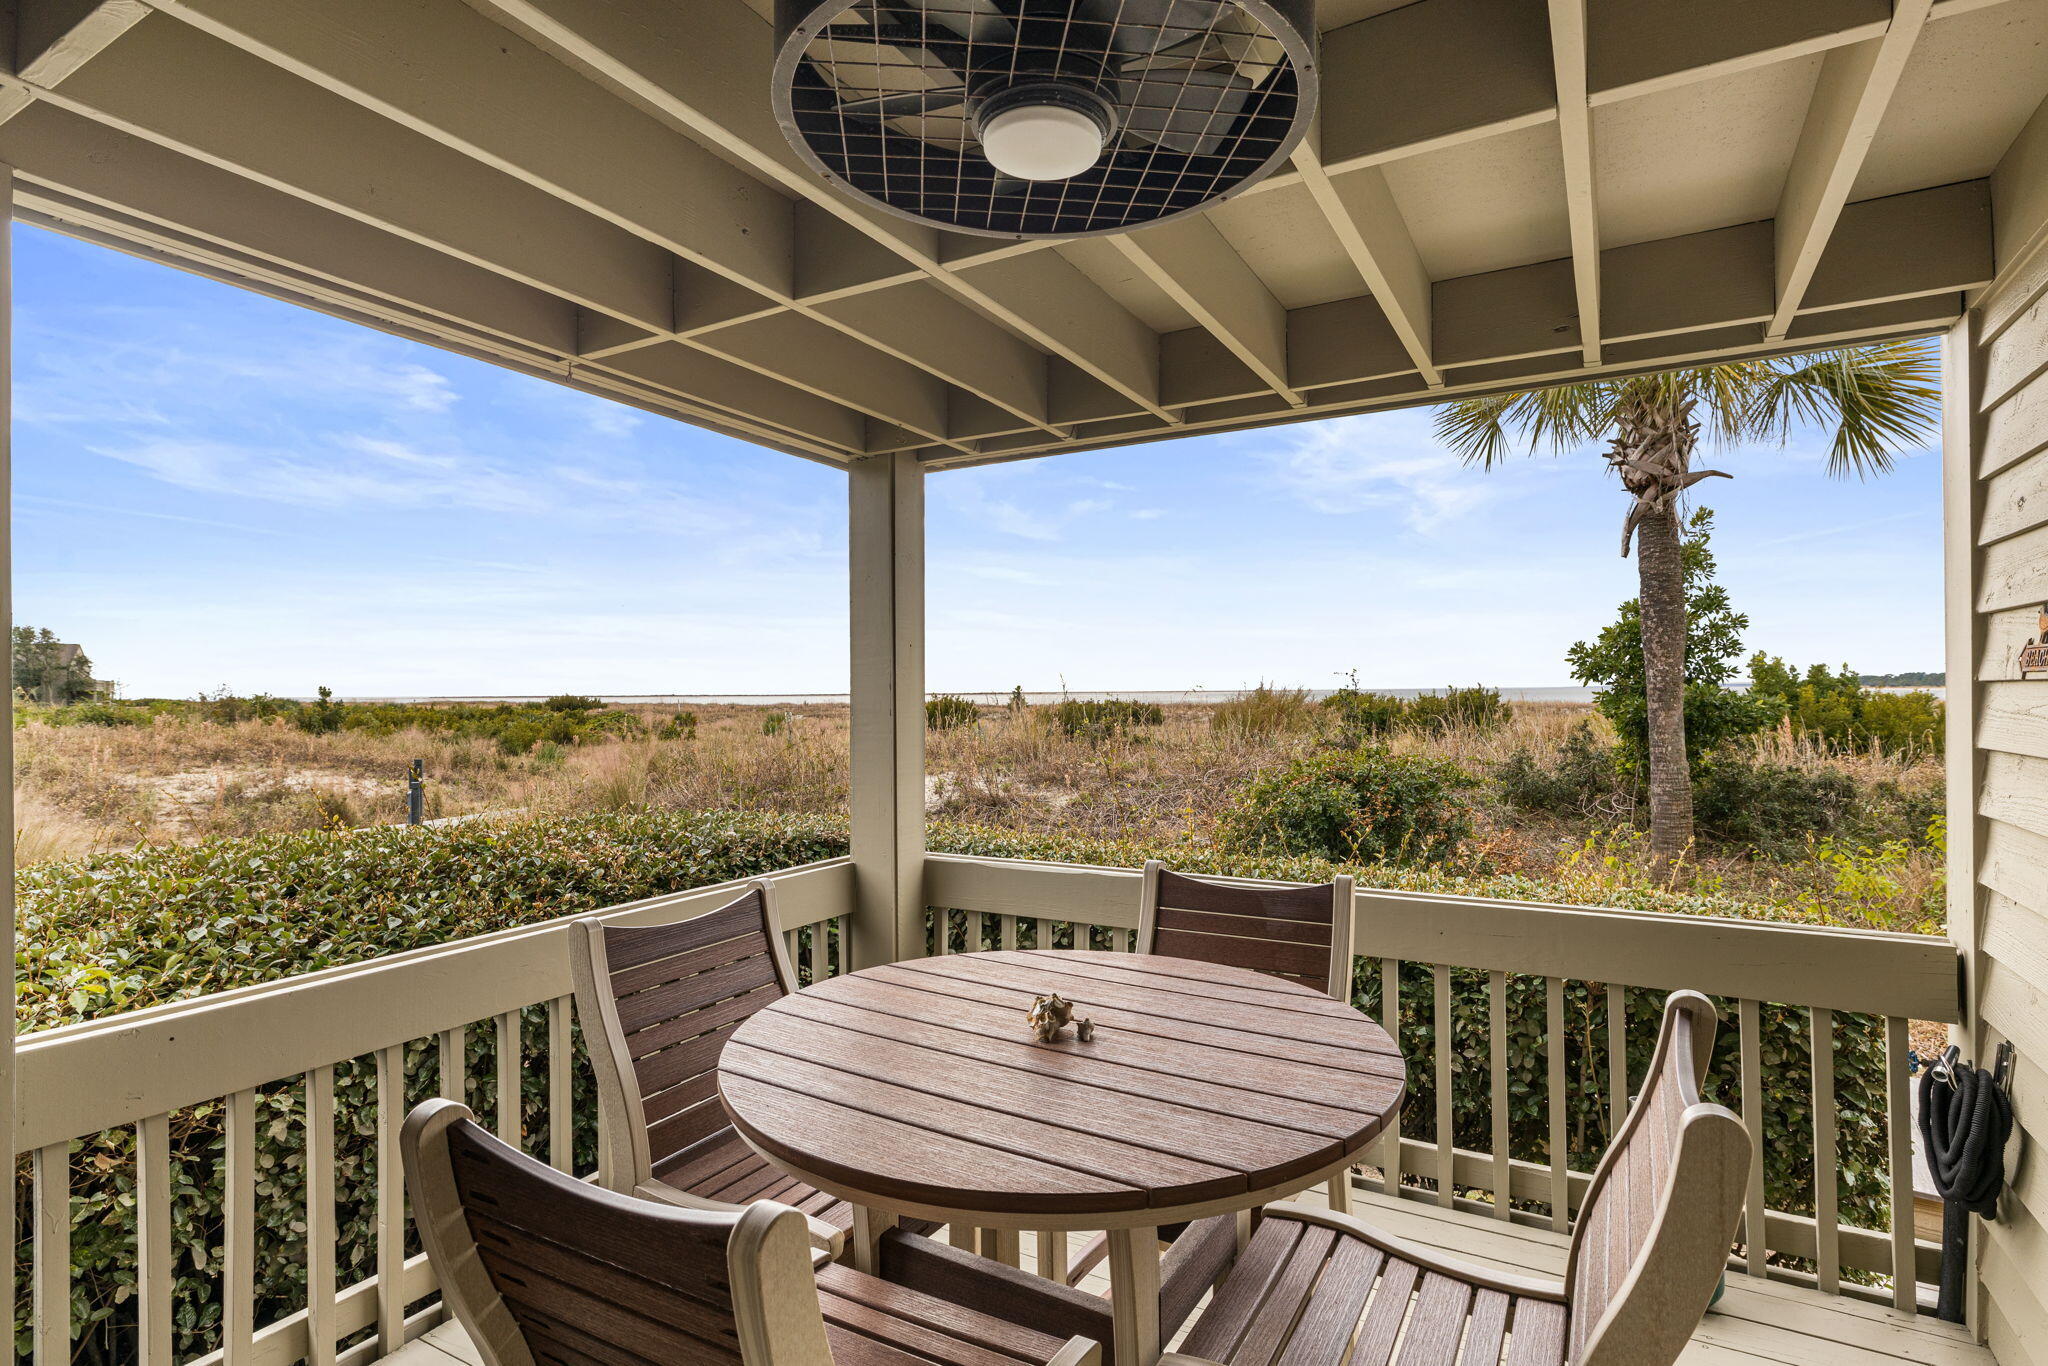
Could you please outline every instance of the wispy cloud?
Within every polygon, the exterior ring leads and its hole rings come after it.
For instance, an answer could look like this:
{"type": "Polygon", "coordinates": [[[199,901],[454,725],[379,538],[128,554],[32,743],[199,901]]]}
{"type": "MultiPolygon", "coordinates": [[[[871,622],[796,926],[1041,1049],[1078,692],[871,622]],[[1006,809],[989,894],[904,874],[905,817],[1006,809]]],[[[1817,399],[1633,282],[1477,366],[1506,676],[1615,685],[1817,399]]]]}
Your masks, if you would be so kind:
{"type": "Polygon", "coordinates": [[[1501,495],[1495,479],[1468,467],[1434,440],[1426,414],[1402,412],[1341,418],[1290,428],[1270,439],[1278,443],[1264,454],[1280,485],[1314,510],[1330,514],[1350,514],[1378,508],[1396,508],[1413,531],[1431,532],[1501,495]]]}

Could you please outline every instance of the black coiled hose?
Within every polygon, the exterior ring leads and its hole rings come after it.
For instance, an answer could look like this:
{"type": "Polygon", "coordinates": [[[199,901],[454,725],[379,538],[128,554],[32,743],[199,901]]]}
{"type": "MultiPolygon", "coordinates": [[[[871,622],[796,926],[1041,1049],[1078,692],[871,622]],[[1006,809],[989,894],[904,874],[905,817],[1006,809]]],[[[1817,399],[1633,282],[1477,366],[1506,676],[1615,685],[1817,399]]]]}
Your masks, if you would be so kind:
{"type": "Polygon", "coordinates": [[[2003,1151],[2014,1124],[2010,1098],[1990,1071],[1951,1062],[1925,1070],[1920,1087],[1920,1123],[1924,1149],[1936,1193],[1944,1199],[1942,1268],[1937,1313],[1945,1321],[1962,1322],[1970,1213],[1993,1219],[2004,1182],[2003,1151]]]}

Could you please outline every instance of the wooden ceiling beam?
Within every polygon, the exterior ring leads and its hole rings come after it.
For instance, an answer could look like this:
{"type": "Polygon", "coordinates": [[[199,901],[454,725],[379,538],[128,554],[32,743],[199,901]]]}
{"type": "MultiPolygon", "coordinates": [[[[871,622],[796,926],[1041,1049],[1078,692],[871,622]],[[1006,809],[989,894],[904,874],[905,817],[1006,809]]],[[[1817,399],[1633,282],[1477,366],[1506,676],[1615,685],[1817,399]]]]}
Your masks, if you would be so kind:
{"type": "MultiPolygon", "coordinates": [[[[24,191],[19,218],[41,227],[390,334],[523,373],[626,402],[650,412],[823,463],[841,465],[860,451],[864,433],[860,418],[841,409],[825,411],[825,433],[772,422],[673,389],[662,392],[540,353],[512,346],[487,334],[461,329],[436,316],[410,312],[372,295],[354,295],[326,280],[297,272],[99,205],[30,185],[24,191]]],[[[742,397],[750,377],[742,373],[704,377],[722,397],[742,397]]]]}
{"type": "MultiPolygon", "coordinates": [[[[972,455],[930,447],[918,454],[928,470],[967,468],[1073,451],[1156,442],[1195,433],[1266,427],[1364,412],[1414,407],[1500,389],[1566,382],[1589,374],[1576,347],[1552,355],[1447,370],[1442,388],[1421,387],[1414,378],[1364,381],[1311,392],[1303,409],[1275,406],[1273,399],[1236,402],[1189,410],[1182,428],[1166,428],[1144,417],[1124,417],[1084,429],[1065,445],[1047,446],[1034,434],[990,438],[972,455]]],[[[1601,374],[1647,373],[1681,364],[1752,357],[1847,343],[1933,335],[1952,324],[1963,308],[1961,294],[1882,307],[1849,319],[1838,313],[1820,313],[1801,320],[1792,337],[1771,343],[1762,337],[1760,325],[1667,336],[1660,341],[1609,347],[1609,366],[1628,352],[1626,363],[1601,374]]]]}
{"type": "Polygon", "coordinates": [[[1077,293],[1099,295],[1079,306],[1090,315],[1128,312],[1063,262],[1034,256],[1026,271],[1004,275],[998,288],[948,268],[938,230],[887,214],[834,188],[800,162],[774,122],[769,97],[773,38],[766,23],[740,0],[702,0],[687,6],[659,0],[465,0],[471,5],[627,99],[720,151],[782,192],[807,200],[909,263],[942,289],[1038,348],[1066,359],[1167,421],[1172,417],[1158,400],[1156,333],[1136,355],[1127,341],[1143,327],[1133,318],[1105,331],[1062,331],[1061,321],[1075,312],[1077,293]]]}
{"type": "Polygon", "coordinates": [[[1293,164],[1360,277],[1379,304],[1424,381],[1433,387],[1442,382],[1433,357],[1432,289],[1429,277],[1382,171],[1372,166],[1333,179],[1321,159],[1318,130],[1312,128],[1293,153],[1293,164]]]}
{"type": "Polygon", "coordinates": [[[1776,269],[1776,305],[1767,330],[1772,339],[1784,338],[1793,325],[1814,272],[1852,190],[1885,111],[1931,9],[1931,0],[1899,0],[1882,35],[1829,51],[1823,59],[1775,217],[1776,269]]]}
{"type": "MultiPolygon", "coordinates": [[[[1464,391],[1525,377],[1589,374],[1577,336],[1573,260],[1562,259],[1434,283],[1439,391],[1432,391],[1413,369],[1388,319],[1370,295],[1288,311],[1293,378],[1311,410],[1326,412],[1370,406],[1382,399],[1464,391]]],[[[1988,183],[1981,180],[1852,204],[1844,211],[1810,303],[1787,338],[1808,346],[1817,338],[1895,335],[1902,326],[1953,316],[1959,293],[1980,287],[1993,276],[1988,183]]],[[[1762,347],[1775,300],[1771,223],[1762,222],[1607,249],[1601,253],[1605,365],[1683,356],[1686,343],[1708,348],[1703,357],[1762,347]]],[[[1255,395],[1253,377],[1203,330],[1167,334],[1175,393],[1189,431],[1212,428],[1223,413],[1258,413],[1268,420],[1286,420],[1291,410],[1255,395]]],[[[1077,426],[1076,440],[1086,440],[1105,423],[1130,423],[1130,432],[1154,431],[1157,422],[1129,407],[1096,410],[1077,426]]],[[[1051,448],[1042,438],[987,429],[978,435],[1016,437],[1012,445],[1051,448]]]]}
{"type": "Polygon", "coordinates": [[[1548,0],[1549,25],[1565,195],[1571,244],[1582,356],[1587,365],[1598,365],[1601,357],[1600,235],[1598,225],[1588,81],[1587,0],[1548,0]]]}
{"type": "MultiPolygon", "coordinates": [[[[674,255],[712,283],[747,297],[734,311],[752,316],[794,303],[792,203],[788,198],[640,110],[600,92],[562,64],[456,0],[353,0],[344,6],[274,0],[166,0],[166,13],[241,51],[674,255]]],[[[662,336],[675,336],[880,418],[946,441],[945,428],[926,425],[945,408],[945,387],[960,380],[952,358],[936,346],[897,348],[888,353],[900,366],[876,356],[865,381],[829,383],[822,377],[849,374],[852,347],[864,341],[825,315],[805,309],[807,343],[784,352],[770,371],[757,353],[741,356],[714,337],[697,338],[685,313],[688,297],[674,297],[662,336]]]]}
{"type": "Polygon", "coordinates": [[[577,330],[575,305],[552,294],[450,258],[436,251],[66,111],[41,101],[0,128],[0,161],[42,186],[138,219],[147,219],[251,258],[326,279],[342,289],[459,323],[518,347],[568,357],[575,348],[577,330]]]}
{"type": "MultiPolygon", "coordinates": [[[[17,0],[7,7],[14,21],[7,67],[26,81],[49,88],[58,84],[149,14],[150,6],[142,0],[17,0]]],[[[12,118],[33,102],[34,95],[25,84],[0,88],[0,124],[12,118]]]]}
{"type": "MultiPolygon", "coordinates": [[[[572,369],[585,321],[569,301],[214,166],[40,101],[0,129],[0,161],[16,166],[21,182],[43,198],[45,211],[90,229],[140,244],[151,257],[183,253],[198,270],[354,320],[373,316],[446,342],[469,354],[487,353],[560,378],[572,369]]],[[[694,411],[717,412],[742,397],[759,407],[742,425],[784,441],[794,435],[812,454],[860,437],[860,416],[787,384],[727,365],[700,376],[729,387],[685,394],[694,411]]]]}
{"type": "MultiPolygon", "coordinates": [[[[674,319],[674,256],[661,247],[212,36],[158,16],[43,98],[49,104],[226,171],[649,331],[670,333],[674,319]],[[231,109],[218,100],[223,88],[237,92],[231,109]]],[[[819,346],[779,357],[776,369],[727,356],[777,383],[773,393],[794,390],[913,427],[943,405],[943,386],[931,376],[876,356],[855,375],[829,372],[837,337],[817,323],[819,346]]],[[[689,343],[710,354],[721,354],[714,345],[689,343]]],[[[928,432],[936,441],[948,439],[942,427],[928,432]]]]}
{"type": "Polygon", "coordinates": [[[1206,217],[1183,219],[1115,236],[1109,240],[1125,258],[1290,406],[1302,406],[1303,398],[1289,383],[1287,311],[1206,217]]]}

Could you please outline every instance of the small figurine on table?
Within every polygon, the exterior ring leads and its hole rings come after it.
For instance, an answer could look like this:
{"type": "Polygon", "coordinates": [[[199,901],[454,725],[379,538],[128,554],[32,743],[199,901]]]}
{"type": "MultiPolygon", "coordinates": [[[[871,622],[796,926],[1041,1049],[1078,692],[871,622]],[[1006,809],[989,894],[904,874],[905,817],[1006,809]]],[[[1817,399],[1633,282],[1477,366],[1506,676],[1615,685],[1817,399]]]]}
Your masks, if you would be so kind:
{"type": "Polygon", "coordinates": [[[1052,1043],[1073,1019],[1073,1006],[1058,994],[1036,996],[1027,1016],[1027,1020],[1037,1040],[1042,1043],[1052,1043]]]}

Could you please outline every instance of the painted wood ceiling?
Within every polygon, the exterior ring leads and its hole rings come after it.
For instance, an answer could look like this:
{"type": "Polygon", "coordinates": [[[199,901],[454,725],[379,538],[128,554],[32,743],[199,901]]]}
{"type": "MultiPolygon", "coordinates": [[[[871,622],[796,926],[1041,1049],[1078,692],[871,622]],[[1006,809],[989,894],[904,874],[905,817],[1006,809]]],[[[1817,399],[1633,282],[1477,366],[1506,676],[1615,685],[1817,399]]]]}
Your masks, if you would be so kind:
{"type": "Polygon", "coordinates": [[[830,464],[907,449],[942,467],[1299,420],[1547,379],[1939,330],[1994,273],[2000,165],[2048,142],[2048,0],[1322,0],[1321,121],[1284,171],[1202,215],[1106,239],[1014,243],[947,233],[888,216],[835,190],[801,165],[774,124],[767,95],[773,36],[762,6],[724,0],[16,0],[15,47],[0,79],[0,161],[14,166],[21,218],[830,464]]]}

